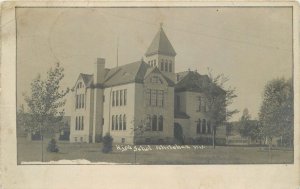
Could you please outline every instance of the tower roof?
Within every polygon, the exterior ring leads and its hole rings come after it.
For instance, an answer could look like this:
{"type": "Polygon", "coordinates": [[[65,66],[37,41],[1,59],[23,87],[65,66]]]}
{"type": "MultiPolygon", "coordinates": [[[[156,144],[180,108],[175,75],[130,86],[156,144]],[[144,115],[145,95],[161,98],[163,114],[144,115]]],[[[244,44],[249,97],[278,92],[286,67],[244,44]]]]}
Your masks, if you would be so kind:
{"type": "Polygon", "coordinates": [[[158,32],[155,36],[145,55],[147,57],[156,54],[161,54],[171,56],[175,56],[176,54],[176,53],[173,47],[167,37],[161,25],[160,28],[158,32]]]}

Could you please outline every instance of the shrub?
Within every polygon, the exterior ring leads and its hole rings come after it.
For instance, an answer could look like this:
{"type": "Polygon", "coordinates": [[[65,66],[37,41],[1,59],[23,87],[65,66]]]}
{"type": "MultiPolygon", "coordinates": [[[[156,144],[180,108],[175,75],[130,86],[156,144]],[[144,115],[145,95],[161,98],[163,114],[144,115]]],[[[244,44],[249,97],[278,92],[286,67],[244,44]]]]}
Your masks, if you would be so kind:
{"type": "Polygon", "coordinates": [[[112,151],[112,145],[113,139],[108,132],[103,138],[102,140],[103,144],[102,151],[104,153],[108,153],[112,151]]]}
{"type": "Polygon", "coordinates": [[[58,152],[59,150],[58,145],[57,147],[56,140],[55,139],[51,139],[49,143],[48,144],[47,151],[50,152],[58,152]]]}

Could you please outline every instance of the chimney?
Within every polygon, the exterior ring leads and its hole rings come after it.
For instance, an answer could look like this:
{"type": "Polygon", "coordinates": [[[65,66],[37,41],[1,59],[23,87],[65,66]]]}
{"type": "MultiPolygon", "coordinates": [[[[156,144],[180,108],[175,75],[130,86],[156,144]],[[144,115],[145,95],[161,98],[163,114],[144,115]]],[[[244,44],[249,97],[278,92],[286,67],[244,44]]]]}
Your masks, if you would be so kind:
{"type": "Polygon", "coordinates": [[[103,58],[97,58],[97,62],[94,64],[96,64],[95,73],[95,84],[102,84],[104,82],[105,68],[105,59],[103,58]]]}

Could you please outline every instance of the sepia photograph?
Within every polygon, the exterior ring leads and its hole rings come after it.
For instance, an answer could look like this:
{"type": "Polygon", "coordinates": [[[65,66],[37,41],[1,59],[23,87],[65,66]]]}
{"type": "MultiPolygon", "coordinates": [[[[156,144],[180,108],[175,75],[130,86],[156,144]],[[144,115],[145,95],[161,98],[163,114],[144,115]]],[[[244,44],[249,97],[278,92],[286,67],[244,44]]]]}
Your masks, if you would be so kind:
{"type": "Polygon", "coordinates": [[[16,125],[17,165],[40,164],[117,164],[142,165],[166,165],[251,164],[294,164],[294,93],[293,14],[293,7],[262,7],[258,6],[246,7],[152,7],[16,7],[16,125]]]}

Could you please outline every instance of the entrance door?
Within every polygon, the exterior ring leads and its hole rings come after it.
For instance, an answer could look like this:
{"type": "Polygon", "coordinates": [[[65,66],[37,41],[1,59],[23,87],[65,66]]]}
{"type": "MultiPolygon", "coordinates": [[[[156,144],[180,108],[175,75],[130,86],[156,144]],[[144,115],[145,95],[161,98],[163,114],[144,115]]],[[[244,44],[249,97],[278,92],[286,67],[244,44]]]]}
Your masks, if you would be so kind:
{"type": "Polygon", "coordinates": [[[177,123],[175,123],[174,126],[174,136],[176,140],[176,143],[180,144],[184,144],[183,133],[183,131],[181,125],[177,123]]]}

